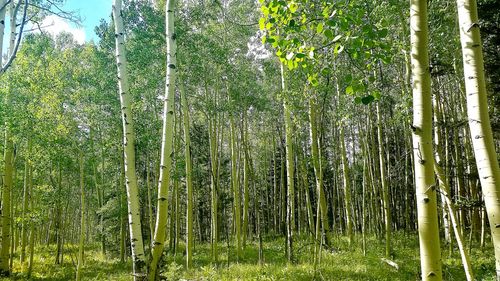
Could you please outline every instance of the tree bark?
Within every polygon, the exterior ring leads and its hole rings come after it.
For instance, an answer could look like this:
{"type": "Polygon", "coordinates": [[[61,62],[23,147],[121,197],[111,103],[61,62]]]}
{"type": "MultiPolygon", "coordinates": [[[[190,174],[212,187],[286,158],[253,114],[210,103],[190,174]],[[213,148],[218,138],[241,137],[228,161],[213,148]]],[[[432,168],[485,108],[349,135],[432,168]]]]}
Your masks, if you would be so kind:
{"type": "Polygon", "coordinates": [[[127,193],[128,216],[132,254],[134,280],[140,280],[146,275],[146,261],[144,251],[141,222],[140,205],[136,174],[135,151],[135,138],[134,125],[131,106],[132,106],[131,97],[129,90],[129,86],[127,68],[127,62],[124,39],[125,33],[123,22],[122,0],[114,0],[112,10],[115,27],[116,60],[118,72],[118,82],[121,107],[123,130],[124,172],[125,170],[125,182],[127,193]]]}
{"type": "Polygon", "coordinates": [[[166,91],[164,100],[162,142],[160,166],[160,172],[158,184],[158,194],[157,211],[154,238],[152,245],[152,249],[151,260],[149,270],[149,280],[155,280],[157,273],[158,263],[163,252],[165,239],[168,213],[168,190],[171,178],[171,171],[172,162],[174,118],[175,89],[177,72],[176,52],[177,52],[176,38],[174,24],[174,18],[175,0],[166,0],[166,27],[167,49],[167,62],[166,85],[166,91]]]}
{"type": "Polygon", "coordinates": [[[426,0],[411,0],[410,15],[411,43],[411,54],[413,85],[413,151],[415,162],[415,176],[418,220],[422,281],[442,280],[441,255],[440,250],[435,181],[433,167],[434,161],[432,151],[432,113],[431,90],[431,80],[429,67],[428,46],[428,37],[427,4],[426,0]]]}
{"type": "Polygon", "coordinates": [[[477,4],[475,0],[457,0],[457,5],[460,34],[462,49],[467,102],[467,112],[475,158],[485,202],[486,209],[490,225],[491,234],[495,251],[495,259],[497,280],[500,280],[500,170],[495,148],[488,111],[486,85],[484,71],[484,66],[477,10],[477,4]]]}

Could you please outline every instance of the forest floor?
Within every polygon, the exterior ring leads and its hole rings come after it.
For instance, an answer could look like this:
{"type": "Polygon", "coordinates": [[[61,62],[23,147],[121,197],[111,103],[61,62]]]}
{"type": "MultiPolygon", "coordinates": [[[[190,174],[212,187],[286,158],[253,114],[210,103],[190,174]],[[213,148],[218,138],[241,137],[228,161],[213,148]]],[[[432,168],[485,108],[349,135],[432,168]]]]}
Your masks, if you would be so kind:
{"type": "MultiPolygon", "coordinates": [[[[419,280],[419,252],[416,234],[396,233],[393,238],[393,256],[391,260],[398,264],[399,270],[382,261],[384,250],[383,240],[372,237],[367,237],[367,253],[364,257],[361,247],[361,237],[357,237],[356,243],[350,248],[345,237],[333,239],[334,251],[324,251],[316,275],[313,264],[313,244],[308,240],[295,243],[295,256],[297,260],[294,264],[287,264],[284,252],[284,238],[264,241],[264,263],[260,266],[258,262],[258,243],[247,244],[239,263],[234,260],[234,247],[230,249],[231,253],[229,265],[227,261],[227,245],[220,244],[220,262],[219,267],[212,266],[210,260],[210,244],[196,245],[192,270],[183,269],[184,255],[168,256],[167,270],[161,274],[171,280],[305,280],[419,280]]],[[[46,280],[61,281],[74,280],[75,270],[76,247],[67,247],[64,265],[54,265],[55,246],[38,247],[34,259],[34,266],[31,279],[21,273],[18,254],[16,255],[13,269],[15,273],[10,279],[0,279],[0,280],[46,280]]],[[[116,257],[116,253],[112,256],[104,256],[100,253],[98,245],[90,245],[86,250],[83,280],[132,280],[130,261],[122,264],[116,257]]],[[[484,249],[472,248],[471,257],[476,280],[494,280],[494,259],[491,245],[487,245],[484,249]]],[[[449,251],[448,246],[443,246],[443,280],[466,280],[463,271],[458,250],[449,251]]]]}

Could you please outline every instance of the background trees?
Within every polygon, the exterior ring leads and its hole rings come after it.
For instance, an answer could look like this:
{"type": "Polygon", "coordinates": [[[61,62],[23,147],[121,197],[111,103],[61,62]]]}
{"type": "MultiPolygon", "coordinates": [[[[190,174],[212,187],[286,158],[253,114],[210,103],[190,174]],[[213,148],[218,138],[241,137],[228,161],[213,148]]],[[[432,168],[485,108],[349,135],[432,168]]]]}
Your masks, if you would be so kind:
{"type": "MultiPolygon", "coordinates": [[[[177,86],[166,81],[167,40],[173,40],[165,26],[165,2],[135,1],[115,4],[114,22],[104,21],[95,29],[101,40],[96,44],[77,45],[68,34],[53,38],[44,34],[25,35],[14,64],[1,76],[0,126],[11,134],[3,139],[2,150],[13,153],[1,157],[12,166],[12,190],[5,176],[3,182],[3,202],[11,201],[10,216],[2,230],[9,228],[11,247],[4,247],[9,267],[17,252],[24,256],[24,270],[29,271],[26,255],[42,245],[53,245],[50,258],[62,267],[77,258],[74,246],[84,237],[84,246],[99,244],[99,253],[108,260],[133,256],[136,278],[158,269],[158,275],[171,275],[186,258],[192,273],[211,262],[215,271],[235,263],[273,264],[286,256],[292,269],[296,264],[315,264],[304,276],[310,279],[329,271],[331,257],[338,259],[359,252],[360,263],[374,257],[401,265],[401,279],[415,278],[417,268],[404,268],[411,254],[401,254],[401,245],[415,237],[417,226],[422,234],[422,210],[430,209],[427,221],[432,223],[432,240],[422,235],[423,262],[434,265],[421,271],[425,279],[439,278],[441,265],[444,278],[465,276],[458,274],[446,255],[453,250],[452,229],[463,237],[471,252],[485,246],[484,257],[492,254],[480,175],[466,114],[467,104],[455,7],[440,1],[430,1],[428,11],[429,39],[429,63],[422,59],[420,72],[410,68],[415,55],[426,51],[422,44],[410,47],[409,34],[418,35],[421,29],[409,24],[408,6],[390,1],[261,1],[169,2],[175,14],[175,40],[178,44],[169,61],[176,57],[177,86]],[[443,174],[435,185],[434,169],[443,174]],[[162,151],[162,134],[169,148],[162,151]],[[168,85],[168,107],[163,106],[168,85]],[[412,112],[422,103],[426,110],[412,112]],[[432,157],[440,154],[434,168],[432,157]],[[426,86],[421,96],[417,86],[426,86]],[[422,85],[418,74],[426,75],[422,85]],[[147,272],[146,263],[154,259],[147,272]],[[133,214],[132,224],[126,219],[133,214]]],[[[493,13],[485,13],[486,49],[495,47],[493,13]]],[[[493,276],[492,259],[483,265],[481,259],[471,261],[478,278],[493,276]]],[[[493,144],[498,146],[496,130],[496,95],[488,95],[492,116],[493,144]]],[[[81,263],[82,280],[91,272],[92,263],[81,263]]],[[[495,65],[493,57],[486,55],[486,65],[495,65]]],[[[82,261],[92,259],[82,250],[82,261]]],[[[489,7],[487,0],[479,7],[489,7]]]]}

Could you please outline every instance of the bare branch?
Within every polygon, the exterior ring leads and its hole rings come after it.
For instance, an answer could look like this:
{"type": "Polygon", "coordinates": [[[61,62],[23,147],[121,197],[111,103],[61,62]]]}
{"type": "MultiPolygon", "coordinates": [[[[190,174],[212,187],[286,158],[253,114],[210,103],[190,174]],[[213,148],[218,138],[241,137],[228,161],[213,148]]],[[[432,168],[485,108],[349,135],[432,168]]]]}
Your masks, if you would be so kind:
{"type": "MultiPolygon", "coordinates": [[[[17,54],[23,34],[24,28],[26,24],[27,12],[27,11],[29,4],[29,0],[25,0],[25,5],[23,11],[23,18],[20,25],[20,29],[18,34],[15,46],[10,55],[6,63],[0,70],[0,75],[2,75],[9,68],[17,54]]],[[[16,27],[12,27],[10,28],[14,28],[16,27]]]]}
{"type": "Polygon", "coordinates": [[[0,7],[0,12],[2,12],[8,5],[9,3],[10,5],[11,0],[7,0],[9,1],[6,1],[2,7],[0,7]]]}
{"type": "Polygon", "coordinates": [[[79,25],[81,24],[81,20],[72,13],[67,12],[62,10],[56,5],[49,1],[47,1],[47,2],[51,3],[51,7],[53,5],[58,11],[58,12],[51,10],[50,7],[46,7],[34,4],[30,4],[31,6],[36,8],[40,10],[48,12],[48,13],[70,21],[75,23],[79,25]]]}

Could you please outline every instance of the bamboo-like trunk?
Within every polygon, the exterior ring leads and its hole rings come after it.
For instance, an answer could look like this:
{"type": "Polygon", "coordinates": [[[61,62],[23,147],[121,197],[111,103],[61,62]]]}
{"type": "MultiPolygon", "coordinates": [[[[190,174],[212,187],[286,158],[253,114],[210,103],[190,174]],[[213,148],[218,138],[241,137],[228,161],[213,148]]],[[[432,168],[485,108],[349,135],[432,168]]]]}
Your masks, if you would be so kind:
{"type": "MultiPolygon", "coordinates": [[[[0,276],[10,276],[10,261],[11,235],[12,220],[11,207],[11,194],[13,186],[14,156],[14,145],[11,133],[10,121],[8,116],[5,122],[5,136],[4,159],[4,184],[2,194],[2,211],[1,215],[2,219],[2,238],[0,254],[0,276]]],[[[16,12],[16,2],[12,1],[9,6],[10,16],[10,24],[11,28],[10,37],[10,44],[8,53],[11,54],[14,48],[14,41],[16,37],[16,31],[15,27],[17,23],[16,12]]],[[[11,99],[11,89],[8,89],[5,98],[5,104],[10,107],[11,99]]],[[[0,15],[2,23],[4,22],[6,6],[0,15]]],[[[0,35],[3,40],[4,28],[4,24],[2,24],[0,28],[0,35]]],[[[2,61],[0,58],[0,64],[2,61]]]]}
{"type": "Polygon", "coordinates": [[[345,199],[345,203],[346,225],[347,235],[349,239],[349,244],[353,243],[353,226],[351,210],[352,206],[351,197],[351,190],[349,174],[349,164],[347,158],[345,142],[344,129],[342,126],[340,129],[340,135],[339,140],[341,144],[341,155],[343,172],[343,176],[345,199]]]}
{"type": "Polygon", "coordinates": [[[242,238],[242,245],[244,249],[246,246],[249,222],[249,184],[250,170],[248,140],[248,132],[246,114],[244,114],[243,121],[242,132],[241,134],[244,153],[243,158],[244,156],[243,165],[243,215],[242,238]]]}
{"type": "Polygon", "coordinates": [[[183,119],[185,150],[186,188],[186,199],[187,203],[186,210],[186,268],[190,268],[192,265],[193,247],[194,243],[193,226],[194,217],[193,216],[193,193],[192,170],[191,150],[190,133],[190,126],[189,109],[185,92],[182,83],[180,83],[181,92],[181,96],[183,119]]]}
{"type": "Polygon", "coordinates": [[[124,41],[125,33],[123,22],[122,0],[114,0],[112,10],[115,29],[116,60],[118,72],[118,82],[121,107],[123,130],[124,171],[125,173],[125,183],[127,191],[128,218],[132,253],[134,280],[140,280],[146,275],[146,261],[143,242],[141,222],[140,206],[135,163],[135,139],[134,124],[132,116],[132,108],[131,95],[129,92],[129,87],[127,67],[127,60],[124,41]]]}
{"type": "Polygon", "coordinates": [[[172,162],[174,118],[175,89],[177,72],[176,51],[177,53],[176,38],[174,24],[174,20],[175,0],[166,0],[166,27],[167,49],[167,61],[166,88],[164,102],[162,140],[161,149],[160,172],[158,183],[158,196],[156,220],[154,237],[152,245],[151,259],[149,269],[149,280],[155,280],[157,273],[158,264],[164,248],[168,215],[168,190],[171,179],[171,171],[172,162]]]}
{"type": "MultiPolygon", "coordinates": [[[[439,101],[439,90],[434,97],[434,113],[433,111],[435,127],[434,133],[435,151],[435,156],[434,169],[439,181],[439,188],[441,195],[441,199],[445,208],[443,208],[443,218],[447,220],[450,219],[452,228],[453,228],[462,259],[464,270],[468,281],[473,281],[474,279],[469,257],[467,252],[465,251],[465,247],[463,241],[462,228],[459,221],[456,216],[456,212],[455,207],[449,195],[450,191],[448,180],[441,166],[442,152],[441,134],[440,133],[441,130],[440,125],[442,123],[441,112],[439,101]]],[[[448,228],[448,225],[444,226],[448,228]]]]}
{"type": "Polygon", "coordinates": [[[234,214],[233,219],[236,237],[236,252],[237,260],[239,260],[241,253],[241,217],[240,194],[239,179],[237,169],[237,156],[236,131],[234,119],[234,116],[230,116],[230,139],[231,161],[231,182],[234,200],[234,214]]]}
{"type": "Polygon", "coordinates": [[[457,5],[461,43],[462,47],[467,103],[467,112],[473,147],[482,190],[484,195],[484,199],[490,225],[491,234],[495,251],[495,259],[497,280],[500,280],[500,170],[495,148],[488,111],[486,85],[484,71],[484,66],[480,34],[476,0],[457,0],[457,5]]]}
{"type": "Polygon", "coordinates": [[[323,189],[323,173],[321,155],[317,130],[316,103],[315,99],[313,96],[309,101],[309,114],[310,128],[311,148],[312,160],[316,179],[317,213],[315,236],[315,261],[314,259],[315,268],[319,264],[320,258],[320,253],[322,241],[320,223],[325,234],[325,238],[327,237],[329,230],[329,225],[327,213],[327,205],[325,193],[323,189]]]}
{"type": "MultiPolygon", "coordinates": [[[[20,261],[23,268],[24,266],[26,254],[26,248],[28,236],[27,220],[27,216],[26,216],[29,211],[28,207],[29,207],[30,188],[29,184],[31,175],[30,172],[31,168],[30,167],[30,161],[29,156],[25,159],[24,179],[22,204],[21,225],[21,246],[20,261]]],[[[28,140],[28,155],[31,155],[31,142],[32,141],[28,140]]]]}
{"type": "Polygon", "coordinates": [[[306,165],[305,153],[303,152],[302,151],[303,156],[300,162],[300,170],[303,188],[303,191],[305,195],[306,205],[307,218],[309,234],[313,236],[314,236],[315,232],[314,225],[314,219],[311,201],[309,189],[308,175],[306,165]]]}
{"type": "Polygon", "coordinates": [[[212,261],[216,263],[218,262],[218,221],[218,184],[217,180],[218,168],[218,161],[217,128],[217,117],[209,119],[209,137],[210,153],[211,175],[211,247],[212,261]]]}
{"type": "Polygon", "coordinates": [[[78,257],[76,273],[76,280],[79,281],[82,279],[82,269],[84,261],[84,252],[85,230],[85,200],[84,177],[84,169],[83,154],[81,151],[79,156],[80,176],[80,203],[81,201],[80,208],[80,234],[78,252],[78,257]]]}
{"type": "Polygon", "coordinates": [[[385,253],[386,257],[390,257],[391,251],[391,237],[392,225],[390,204],[389,197],[389,188],[387,182],[387,178],[385,157],[382,130],[381,114],[380,111],[379,104],[377,104],[377,128],[378,144],[379,156],[380,174],[380,178],[382,189],[382,199],[384,214],[385,238],[385,253]]]}
{"type": "MultiPolygon", "coordinates": [[[[33,266],[34,250],[35,240],[35,221],[34,223],[32,216],[30,219],[29,230],[30,234],[29,243],[29,261],[28,268],[26,273],[29,279],[31,276],[31,274],[33,266]]],[[[30,191],[30,209],[34,211],[34,204],[35,200],[33,192],[32,176],[32,168],[30,168],[30,179],[29,183],[30,191]]]]}
{"type": "Polygon", "coordinates": [[[415,175],[418,221],[422,281],[442,280],[442,271],[437,210],[436,189],[433,169],[432,136],[432,112],[431,89],[431,80],[429,67],[428,40],[427,0],[411,0],[410,7],[411,54],[413,85],[413,148],[415,163],[415,175]]]}
{"type": "MultiPolygon", "coordinates": [[[[287,216],[286,214],[287,222],[287,258],[290,263],[293,259],[293,241],[295,229],[295,205],[294,200],[295,200],[294,177],[294,163],[293,140],[293,127],[290,106],[287,101],[285,96],[283,101],[285,130],[286,165],[287,179],[287,216]]],[[[281,82],[282,92],[285,93],[286,89],[284,69],[283,64],[280,65],[281,73],[281,82]]]]}

